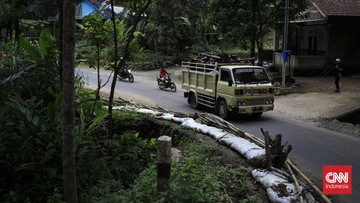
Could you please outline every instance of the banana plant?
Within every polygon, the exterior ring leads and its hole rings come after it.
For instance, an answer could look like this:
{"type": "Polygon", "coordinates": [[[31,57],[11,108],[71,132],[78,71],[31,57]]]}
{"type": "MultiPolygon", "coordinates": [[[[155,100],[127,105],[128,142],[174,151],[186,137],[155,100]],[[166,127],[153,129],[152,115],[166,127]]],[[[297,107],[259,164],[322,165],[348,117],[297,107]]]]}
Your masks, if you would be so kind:
{"type": "Polygon", "coordinates": [[[17,91],[19,94],[23,89],[23,96],[27,95],[28,99],[32,95],[39,96],[41,94],[47,94],[47,88],[52,87],[57,92],[61,87],[59,70],[56,62],[58,53],[54,39],[49,29],[44,29],[41,33],[38,43],[34,41],[30,42],[24,37],[19,38],[20,45],[23,50],[20,57],[26,58],[27,63],[22,62],[19,66],[8,74],[2,79],[0,79],[0,85],[5,92],[17,91]],[[35,93],[40,93],[39,95],[35,93]]]}
{"type": "Polygon", "coordinates": [[[25,37],[21,36],[20,39],[20,44],[24,49],[31,57],[34,62],[38,65],[54,65],[55,60],[56,62],[57,51],[54,37],[52,36],[51,32],[48,28],[44,28],[41,32],[38,44],[38,48],[30,43],[25,37]]]}
{"type": "Polygon", "coordinates": [[[50,29],[46,28],[41,31],[40,37],[38,42],[32,42],[28,41],[25,37],[20,37],[19,40],[21,46],[29,56],[29,57],[32,62],[33,63],[29,66],[24,68],[26,73],[30,73],[31,71],[31,76],[37,79],[32,81],[32,85],[36,85],[42,92],[46,93],[48,87],[52,87],[55,92],[60,91],[61,83],[61,73],[57,63],[58,51],[55,40],[51,33],[50,29]],[[34,68],[29,69],[30,66],[34,68]]]}

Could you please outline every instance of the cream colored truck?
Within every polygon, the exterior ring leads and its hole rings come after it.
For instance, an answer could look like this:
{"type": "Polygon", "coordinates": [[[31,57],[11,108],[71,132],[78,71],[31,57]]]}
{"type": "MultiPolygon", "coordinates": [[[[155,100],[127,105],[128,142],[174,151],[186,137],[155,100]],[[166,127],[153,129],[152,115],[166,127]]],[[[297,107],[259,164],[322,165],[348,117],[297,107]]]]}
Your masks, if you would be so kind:
{"type": "Polygon", "coordinates": [[[226,119],[231,113],[248,114],[259,118],[263,112],[274,110],[274,88],[264,68],[259,66],[239,65],[212,64],[188,62],[182,62],[182,89],[185,89],[184,97],[188,98],[188,102],[195,110],[200,105],[212,108],[221,118],[226,119]]]}

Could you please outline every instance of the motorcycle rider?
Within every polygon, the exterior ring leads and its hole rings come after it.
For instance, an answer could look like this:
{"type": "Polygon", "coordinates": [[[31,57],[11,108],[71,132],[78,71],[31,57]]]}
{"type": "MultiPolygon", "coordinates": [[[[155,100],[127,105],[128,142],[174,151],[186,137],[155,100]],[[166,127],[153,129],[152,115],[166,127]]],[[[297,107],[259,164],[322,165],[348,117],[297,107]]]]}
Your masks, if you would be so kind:
{"type": "Polygon", "coordinates": [[[121,57],[117,67],[119,70],[119,75],[122,76],[127,73],[128,64],[127,66],[127,64],[123,58],[124,57],[121,57]]]}
{"type": "Polygon", "coordinates": [[[166,71],[164,67],[161,67],[159,75],[160,80],[163,82],[165,81],[166,77],[169,77],[167,76],[172,75],[166,71]]]}
{"type": "Polygon", "coordinates": [[[166,88],[170,88],[171,90],[171,91],[175,92],[176,90],[176,86],[174,82],[172,82],[170,77],[171,73],[167,72],[164,67],[161,67],[159,74],[159,76],[157,76],[157,79],[158,87],[162,90],[166,88]]]}

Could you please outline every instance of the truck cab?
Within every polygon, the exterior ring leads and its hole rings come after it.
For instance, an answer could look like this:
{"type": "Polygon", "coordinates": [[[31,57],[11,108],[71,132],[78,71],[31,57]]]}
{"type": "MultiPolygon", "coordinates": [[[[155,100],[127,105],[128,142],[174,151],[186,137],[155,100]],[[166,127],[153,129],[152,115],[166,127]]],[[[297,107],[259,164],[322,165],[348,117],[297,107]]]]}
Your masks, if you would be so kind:
{"type": "Polygon", "coordinates": [[[184,96],[188,98],[188,102],[196,109],[200,104],[214,109],[219,116],[225,119],[231,114],[248,114],[259,118],[264,112],[273,110],[274,106],[274,89],[268,76],[264,68],[259,66],[239,65],[204,64],[199,63],[183,62],[182,65],[182,88],[186,90],[184,96]]]}

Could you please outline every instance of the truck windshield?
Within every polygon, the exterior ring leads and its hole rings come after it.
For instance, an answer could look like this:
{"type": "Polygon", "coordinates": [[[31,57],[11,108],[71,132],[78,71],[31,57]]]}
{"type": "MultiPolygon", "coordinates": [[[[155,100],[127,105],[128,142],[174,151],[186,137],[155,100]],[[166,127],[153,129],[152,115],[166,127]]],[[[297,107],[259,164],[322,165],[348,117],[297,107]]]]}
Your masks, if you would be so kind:
{"type": "Polygon", "coordinates": [[[251,83],[255,84],[260,83],[269,83],[270,81],[264,69],[260,68],[236,68],[238,69],[233,69],[233,72],[236,84],[244,84],[251,83]]]}

